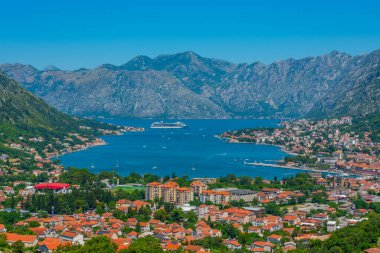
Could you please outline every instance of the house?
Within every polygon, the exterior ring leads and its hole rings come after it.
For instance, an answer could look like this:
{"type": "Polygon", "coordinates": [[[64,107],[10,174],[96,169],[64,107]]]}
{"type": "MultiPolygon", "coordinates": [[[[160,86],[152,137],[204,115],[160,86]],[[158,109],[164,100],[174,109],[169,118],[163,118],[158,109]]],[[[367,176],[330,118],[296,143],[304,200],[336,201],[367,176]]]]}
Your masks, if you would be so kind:
{"type": "Polygon", "coordinates": [[[251,247],[252,251],[259,250],[266,252],[272,252],[275,246],[274,244],[270,242],[256,241],[251,244],[251,247]]]}
{"type": "Polygon", "coordinates": [[[264,193],[271,195],[278,195],[281,191],[281,189],[275,188],[263,188],[261,191],[264,193]]]}
{"type": "Polygon", "coordinates": [[[117,239],[113,239],[112,241],[117,244],[118,248],[117,247],[117,252],[119,252],[119,251],[124,249],[128,249],[129,245],[131,244],[132,240],[128,238],[119,238],[117,239]]]}
{"type": "Polygon", "coordinates": [[[363,251],[366,253],[380,253],[380,248],[378,247],[374,248],[370,248],[363,251]]]}
{"type": "Polygon", "coordinates": [[[337,228],[337,222],[335,221],[327,221],[327,230],[328,232],[332,232],[336,230],[337,228]]]}
{"type": "Polygon", "coordinates": [[[206,251],[203,247],[196,245],[187,245],[185,248],[185,252],[188,253],[206,252],[206,251]]]}
{"type": "Polygon", "coordinates": [[[224,243],[230,250],[234,250],[241,249],[242,247],[240,243],[235,239],[231,239],[233,240],[228,240],[224,241],[224,243]]]}
{"type": "Polygon", "coordinates": [[[228,215],[226,218],[229,219],[227,218],[234,220],[238,223],[241,224],[245,224],[250,223],[251,220],[254,216],[252,212],[247,210],[233,207],[234,208],[229,208],[223,211],[229,214],[228,215]]]}
{"type": "Polygon", "coordinates": [[[8,231],[7,230],[3,224],[0,224],[0,233],[4,233],[8,231]]]}
{"type": "Polygon", "coordinates": [[[261,227],[261,231],[263,232],[268,231],[266,232],[272,233],[274,232],[282,229],[282,225],[280,224],[272,224],[264,226],[261,227]]]}
{"type": "Polygon", "coordinates": [[[260,235],[261,234],[261,230],[260,227],[250,226],[248,229],[248,233],[255,233],[260,235]]]}
{"type": "Polygon", "coordinates": [[[125,199],[121,199],[117,201],[116,204],[116,208],[128,208],[130,207],[132,202],[129,200],[125,199]]]}
{"type": "Polygon", "coordinates": [[[33,247],[37,244],[38,240],[37,241],[37,236],[33,235],[22,235],[14,233],[7,233],[5,234],[7,242],[10,244],[12,244],[18,241],[21,241],[25,246],[26,247],[33,247]]]}
{"type": "Polygon", "coordinates": [[[284,247],[282,247],[282,251],[285,252],[292,251],[290,250],[294,250],[298,247],[296,247],[296,243],[291,241],[290,242],[286,242],[284,243],[284,247]]]}
{"type": "Polygon", "coordinates": [[[368,214],[368,210],[366,209],[356,209],[354,213],[356,216],[363,216],[367,214],[368,214]]]}
{"type": "Polygon", "coordinates": [[[282,230],[290,235],[292,235],[295,229],[296,228],[283,228],[282,230]]]}
{"type": "Polygon", "coordinates": [[[328,215],[324,213],[317,213],[319,214],[315,214],[313,217],[315,220],[322,221],[322,222],[328,220],[328,215]]]}
{"type": "Polygon", "coordinates": [[[281,242],[282,236],[280,235],[273,234],[267,237],[267,241],[275,244],[280,244],[281,242]]]}
{"type": "Polygon", "coordinates": [[[261,218],[265,217],[266,212],[265,209],[266,208],[260,207],[244,207],[245,210],[247,210],[251,211],[256,218],[261,218]]]}
{"type": "Polygon", "coordinates": [[[221,231],[216,229],[211,229],[213,230],[210,230],[211,237],[222,237],[222,232],[221,231]]]}
{"type": "Polygon", "coordinates": [[[302,222],[301,222],[300,226],[301,230],[308,231],[314,230],[317,226],[317,222],[318,222],[317,220],[309,219],[302,222]]]}
{"type": "Polygon", "coordinates": [[[146,222],[140,222],[141,231],[143,232],[147,232],[150,231],[150,223],[146,222]]]}
{"type": "Polygon", "coordinates": [[[269,215],[264,218],[267,222],[267,224],[280,224],[282,220],[283,219],[279,216],[269,215]]]}
{"type": "Polygon", "coordinates": [[[133,239],[137,239],[139,234],[137,232],[133,231],[132,231],[125,236],[128,238],[133,239]]]}
{"type": "Polygon", "coordinates": [[[181,243],[180,243],[176,241],[170,241],[162,248],[166,251],[176,251],[180,249],[181,247],[181,243]]]}
{"type": "Polygon", "coordinates": [[[34,228],[30,228],[30,229],[34,234],[38,236],[38,238],[45,238],[46,236],[47,228],[43,227],[38,227],[34,228]]]}
{"type": "Polygon", "coordinates": [[[60,237],[63,241],[67,241],[73,243],[71,244],[76,244],[83,245],[84,243],[84,238],[82,234],[76,232],[66,231],[62,233],[61,233],[60,237]]]}
{"type": "Polygon", "coordinates": [[[110,230],[98,230],[95,234],[95,236],[105,236],[110,238],[111,239],[118,239],[118,236],[116,231],[110,230]]]}
{"type": "Polygon", "coordinates": [[[40,242],[38,242],[38,248],[42,253],[49,252],[49,253],[54,251],[58,249],[59,246],[67,245],[71,245],[71,243],[62,241],[60,238],[47,238],[40,242]]]}
{"type": "Polygon", "coordinates": [[[138,222],[136,218],[128,218],[126,223],[127,225],[128,226],[132,228],[136,228],[138,222]]]}
{"type": "Polygon", "coordinates": [[[139,200],[135,200],[137,201],[133,201],[131,204],[131,206],[135,208],[137,211],[141,209],[143,207],[148,206],[151,204],[148,202],[143,201],[139,200]]]}
{"type": "Polygon", "coordinates": [[[300,218],[298,216],[294,215],[286,215],[283,217],[283,221],[286,222],[291,225],[296,225],[300,223],[300,218]]]}

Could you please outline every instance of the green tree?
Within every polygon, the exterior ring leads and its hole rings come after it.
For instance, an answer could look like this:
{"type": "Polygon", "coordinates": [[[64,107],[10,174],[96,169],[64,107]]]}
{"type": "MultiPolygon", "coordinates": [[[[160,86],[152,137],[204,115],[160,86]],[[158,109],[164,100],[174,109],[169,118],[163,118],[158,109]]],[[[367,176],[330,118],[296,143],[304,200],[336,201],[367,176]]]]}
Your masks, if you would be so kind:
{"type": "Polygon", "coordinates": [[[176,209],[174,209],[170,214],[168,218],[169,221],[174,222],[178,222],[176,223],[182,222],[185,216],[182,210],[178,208],[176,209]]]}
{"type": "Polygon", "coordinates": [[[135,241],[131,244],[127,250],[120,251],[120,252],[131,253],[162,253],[163,251],[160,245],[160,243],[158,239],[148,236],[146,237],[140,238],[135,241]]]}
{"type": "Polygon", "coordinates": [[[343,251],[339,246],[335,246],[333,247],[328,251],[331,253],[343,253],[343,251]]]}
{"type": "Polygon", "coordinates": [[[32,228],[40,227],[40,223],[36,221],[31,221],[30,223],[29,221],[29,226],[32,228]]]}
{"type": "Polygon", "coordinates": [[[80,253],[90,253],[97,252],[108,253],[112,253],[116,252],[117,248],[116,244],[112,242],[110,238],[103,236],[96,236],[85,242],[84,246],[81,248],[80,253]]]}
{"type": "Polygon", "coordinates": [[[12,244],[11,249],[12,249],[12,253],[23,253],[24,251],[24,244],[20,241],[16,241],[16,242],[12,244]]]}
{"type": "Polygon", "coordinates": [[[161,209],[157,210],[154,214],[154,218],[163,222],[167,220],[168,214],[164,209],[161,209]]]}
{"type": "Polygon", "coordinates": [[[265,209],[267,214],[278,215],[278,216],[282,214],[280,207],[275,203],[271,202],[265,205],[265,209]]]}
{"type": "Polygon", "coordinates": [[[173,203],[166,203],[168,202],[164,203],[164,208],[167,213],[169,213],[173,210],[174,210],[175,207],[173,203]]]}

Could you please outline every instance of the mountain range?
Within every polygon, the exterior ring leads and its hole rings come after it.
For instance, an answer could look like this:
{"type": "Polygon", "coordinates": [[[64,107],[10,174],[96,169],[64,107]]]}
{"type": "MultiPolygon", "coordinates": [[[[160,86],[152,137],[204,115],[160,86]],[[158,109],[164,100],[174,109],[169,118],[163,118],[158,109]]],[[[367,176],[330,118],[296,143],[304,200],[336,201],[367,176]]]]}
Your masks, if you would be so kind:
{"type": "Polygon", "coordinates": [[[105,64],[93,69],[80,69],[71,71],[61,70],[53,66],[39,70],[30,65],[18,64],[1,64],[0,70],[14,79],[31,92],[59,110],[73,115],[86,116],[128,117],[177,118],[253,118],[268,117],[272,118],[293,117],[324,117],[346,115],[360,116],[380,111],[380,49],[367,54],[355,56],[335,51],[325,55],[300,59],[289,59],[267,64],[257,62],[250,64],[235,64],[227,61],[202,57],[191,51],[170,55],[163,55],[153,58],[138,56],[120,66],[105,64]]]}

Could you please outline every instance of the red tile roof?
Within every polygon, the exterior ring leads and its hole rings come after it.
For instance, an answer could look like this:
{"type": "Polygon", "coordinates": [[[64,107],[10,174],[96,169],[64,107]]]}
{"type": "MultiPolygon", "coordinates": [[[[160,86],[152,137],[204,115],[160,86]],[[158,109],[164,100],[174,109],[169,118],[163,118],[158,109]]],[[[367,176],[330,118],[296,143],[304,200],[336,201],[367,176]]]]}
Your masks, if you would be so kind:
{"type": "Polygon", "coordinates": [[[33,243],[38,238],[34,235],[22,235],[14,233],[7,233],[5,234],[8,242],[13,242],[20,241],[24,243],[33,243]]]}

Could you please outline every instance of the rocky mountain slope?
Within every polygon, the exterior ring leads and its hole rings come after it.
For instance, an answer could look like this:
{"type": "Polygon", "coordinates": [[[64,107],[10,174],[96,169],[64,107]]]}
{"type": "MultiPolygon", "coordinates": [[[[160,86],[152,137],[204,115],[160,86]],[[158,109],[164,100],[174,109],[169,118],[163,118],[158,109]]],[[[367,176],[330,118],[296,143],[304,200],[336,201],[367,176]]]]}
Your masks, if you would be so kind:
{"type": "Polygon", "coordinates": [[[235,64],[221,60],[205,58],[191,52],[159,56],[153,59],[145,56],[139,56],[120,66],[106,64],[94,69],[80,69],[73,71],[63,71],[51,66],[41,71],[29,65],[15,64],[0,64],[0,69],[20,83],[28,90],[40,97],[61,111],[76,115],[126,117],[195,118],[215,118],[280,117],[329,116],[349,114],[360,115],[380,111],[380,89],[379,85],[380,71],[380,49],[365,55],[353,56],[335,51],[323,56],[303,58],[299,60],[291,59],[280,61],[267,65],[257,62],[250,64],[235,64]]]}

